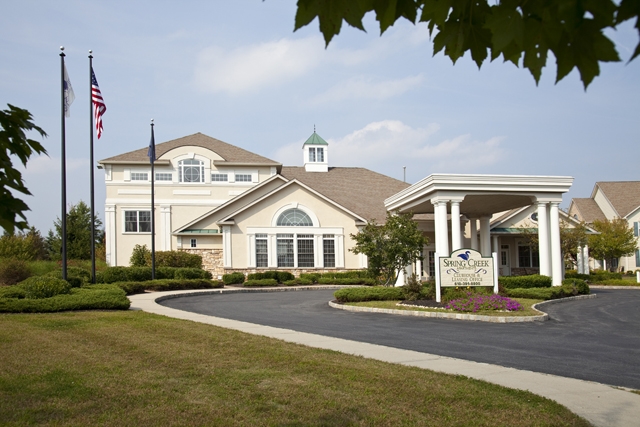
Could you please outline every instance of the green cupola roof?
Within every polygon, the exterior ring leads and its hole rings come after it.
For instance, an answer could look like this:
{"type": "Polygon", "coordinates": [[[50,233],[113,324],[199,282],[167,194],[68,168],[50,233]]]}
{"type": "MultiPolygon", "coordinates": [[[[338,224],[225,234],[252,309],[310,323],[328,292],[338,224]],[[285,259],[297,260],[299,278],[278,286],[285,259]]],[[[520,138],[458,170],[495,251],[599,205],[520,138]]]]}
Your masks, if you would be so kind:
{"type": "Polygon", "coordinates": [[[314,132],[306,141],[303,145],[303,147],[307,145],[323,145],[327,146],[328,144],[325,140],[318,135],[314,129],[314,132]]]}

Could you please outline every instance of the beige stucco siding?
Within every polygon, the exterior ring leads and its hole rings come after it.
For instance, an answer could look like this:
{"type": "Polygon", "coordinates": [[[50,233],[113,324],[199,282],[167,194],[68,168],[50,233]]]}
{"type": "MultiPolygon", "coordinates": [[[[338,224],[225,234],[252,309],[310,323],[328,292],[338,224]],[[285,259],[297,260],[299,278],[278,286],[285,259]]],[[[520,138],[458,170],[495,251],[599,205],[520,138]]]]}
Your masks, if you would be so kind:
{"type": "Polygon", "coordinates": [[[598,189],[594,197],[594,200],[598,205],[606,217],[608,219],[612,219],[618,216],[615,211],[612,207],[610,203],[602,192],[598,189]]]}
{"type": "MultiPolygon", "coordinates": [[[[249,268],[250,242],[248,235],[251,229],[260,228],[271,228],[280,211],[289,207],[293,207],[297,204],[298,208],[308,212],[313,219],[318,219],[313,228],[341,228],[344,241],[344,267],[350,269],[356,269],[361,267],[359,258],[348,250],[353,247],[353,242],[349,235],[358,231],[355,224],[355,218],[332,204],[296,184],[293,184],[273,194],[269,198],[262,201],[234,216],[235,226],[232,227],[231,240],[232,238],[233,268],[249,268]]],[[[272,230],[275,234],[281,229],[273,226],[272,230]]],[[[306,233],[308,229],[304,227],[299,230],[306,233]]]]}

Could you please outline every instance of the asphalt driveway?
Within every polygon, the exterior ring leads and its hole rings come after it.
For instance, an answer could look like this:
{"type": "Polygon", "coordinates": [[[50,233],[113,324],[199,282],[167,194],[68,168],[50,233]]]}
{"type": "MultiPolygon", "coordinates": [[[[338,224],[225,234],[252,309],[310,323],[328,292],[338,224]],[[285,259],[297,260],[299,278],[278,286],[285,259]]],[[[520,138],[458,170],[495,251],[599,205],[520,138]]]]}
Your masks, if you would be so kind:
{"type": "Polygon", "coordinates": [[[281,328],[451,357],[620,386],[640,389],[640,290],[598,290],[598,298],[574,301],[544,307],[552,319],[544,322],[502,324],[369,313],[350,312],[333,309],[326,304],[332,297],[334,291],[326,290],[216,294],[166,299],[159,304],[186,311],[281,328]]]}

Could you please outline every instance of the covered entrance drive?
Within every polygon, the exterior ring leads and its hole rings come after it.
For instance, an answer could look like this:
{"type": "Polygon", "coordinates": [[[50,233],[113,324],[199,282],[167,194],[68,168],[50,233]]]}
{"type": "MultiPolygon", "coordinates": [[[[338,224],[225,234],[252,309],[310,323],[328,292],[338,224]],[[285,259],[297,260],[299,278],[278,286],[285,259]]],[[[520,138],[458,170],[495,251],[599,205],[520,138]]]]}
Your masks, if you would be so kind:
{"type": "Polygon", "coordinates": [[[562,257],[560,240],[559,209],[563,194],[569,190],[573,181],[573,177],[552,176],[433,174],[385,200],[385,207],[390,211],[411,212],[415,214],[434,213],[436,254],[447,257],[453,251],[466,247],[478,250],[485,256],[491,256],[492,251],[500,254],[501,249],[498,237],[494,236],[492,249],[492,241],[490,233],[490,223],[492,215],[521,207],[536,205],[538,222],[540,273],[551,277],[553,286],[560,286],[562,279],[562,257]]]}

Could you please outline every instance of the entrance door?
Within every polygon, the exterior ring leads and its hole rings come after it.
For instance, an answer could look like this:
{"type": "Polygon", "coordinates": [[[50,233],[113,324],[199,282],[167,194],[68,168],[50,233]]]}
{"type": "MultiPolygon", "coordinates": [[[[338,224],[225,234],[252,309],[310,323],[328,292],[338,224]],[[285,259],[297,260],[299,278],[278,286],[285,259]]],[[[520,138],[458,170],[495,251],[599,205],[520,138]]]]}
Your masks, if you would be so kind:
{"type": "Polygon", "coordinates": [[[501,245],[500,258],[500,265],[499,276],[510,276],[510,245],[501,245]]]}

